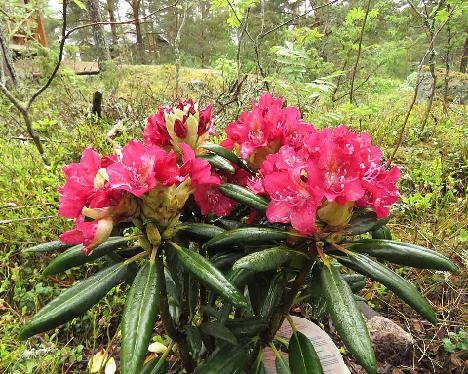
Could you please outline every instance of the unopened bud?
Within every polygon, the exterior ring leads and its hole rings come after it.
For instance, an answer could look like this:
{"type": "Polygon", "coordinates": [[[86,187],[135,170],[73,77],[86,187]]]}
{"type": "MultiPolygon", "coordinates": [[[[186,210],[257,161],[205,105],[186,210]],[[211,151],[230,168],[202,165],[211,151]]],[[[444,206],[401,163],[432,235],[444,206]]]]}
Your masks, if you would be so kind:
{"type": "Polygon", "coordinates": [[[147,237],[150,243],[154,246],[158,246],[161,242],[161,236],[159,231],[157,227],[152,223],[150,223],[145,226],[146,230],[147,237]]]}

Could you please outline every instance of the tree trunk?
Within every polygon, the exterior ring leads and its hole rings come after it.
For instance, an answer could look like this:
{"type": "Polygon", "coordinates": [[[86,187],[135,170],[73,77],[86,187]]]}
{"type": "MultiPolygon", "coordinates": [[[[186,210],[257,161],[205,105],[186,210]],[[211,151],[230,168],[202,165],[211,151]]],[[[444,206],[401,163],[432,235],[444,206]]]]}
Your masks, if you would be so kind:
{"type": "MultiPolygon", "coordinates": [[[[176,36],[173,44],[174,46],[175,62],[175,66],[176,70],[175,89],[176,96],[180,95],[179,94],[180,78],[180,71],[181,63],[179,45],[180,47],[180,40],[182,31],[184,27],[188,11],[189,4],[186,0],[183,5],[183,11],[181,20],[180,25],[177,30],[176,36]]],[[[176,21],[177,23],[177,16],[176,21]]]]}
{"type": "MultiPolygon", "coordinates": [[[[465,40],[463,54],[461,59],[460,68],[461,69],[459,69],[461,73],[466,73],[468,61],[468,35],[465,40]]],[[[468,34],[468,29],[467,32],[468,34]]]]}
{"type": "Polygon", "coordinates": [[[447,22],[447,44],[445,58],[445,73],[444,80],[443,103],[443,109],[444,117],[447,118],[448,116],[448,87],[449,83],[450,63],[451,38],[450,11],[450,5],[447,5],[447,11],[449,15],[449,18],[447,22]]]}
{"type": "Polygon", "coordinates": [[[118,44],[118,40],[117,31],[116,25],[112,23],[116,22],[115,13],[114,6],[115,8],[114,0],[107,0],[107,9],[109,17],[109,21],[111,22],[110,27],[111,28],[112,42],[111,54],[115,57],[116,50],[115,50],[118,44]]]}
{"type": "Polygon", "coordinates": [[[0,77],[0,83],[4,83],[9,88],[16,85],[16,72],[13,64],[11,52],[8,45],[8,41],[2,24],[0,24],[0,77]]]}
{"type": "Polygon", "coordinates": [[[135,23],[135,27],[137,42],[137,62],[141,62],[140,63],[144,61],[144,52],[143,37],[142,33],[141,24],[139,20],[140,8],[140,0],[132,0],[131,3],[132,10],[133,14],[133,18],[135,19],[134,25],[135,23]]]}
{"type": "MultiPolygon", "coordinates": [[[[98,60],[98,64],[100,71],[105,70],[105,63],[111,59],[110,53],[106,41],[104,33],[104,29],[102,25],[98,24],[92,26],[94,40],[97,53],[98,60]]],[[[101,22],[101,19],[99,9],[99,4],[97,0],[86,0],[87,8],[91,23],[96,23],[101,22]]]]}

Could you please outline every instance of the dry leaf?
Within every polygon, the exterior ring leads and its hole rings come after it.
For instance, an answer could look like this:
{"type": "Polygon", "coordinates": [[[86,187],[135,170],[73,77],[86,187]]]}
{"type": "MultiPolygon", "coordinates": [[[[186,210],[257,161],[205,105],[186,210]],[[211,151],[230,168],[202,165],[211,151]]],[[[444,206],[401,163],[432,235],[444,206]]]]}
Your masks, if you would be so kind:
{"type": "Polygon", "coordinates": [[[116,372],[117,368],[115,361],[113,357],[111,357],[108,361],[105,367],[104,373],[107,374],[113,374],[116,372]]]}
{"type": "Polygon", "coordinates": [[[106,359],[107,359],[107,354],[106,352],[102,347],[99,352],[92,357],[88,364],[89,369],[91,374],[95,373],[98,373],[106,359]]]}

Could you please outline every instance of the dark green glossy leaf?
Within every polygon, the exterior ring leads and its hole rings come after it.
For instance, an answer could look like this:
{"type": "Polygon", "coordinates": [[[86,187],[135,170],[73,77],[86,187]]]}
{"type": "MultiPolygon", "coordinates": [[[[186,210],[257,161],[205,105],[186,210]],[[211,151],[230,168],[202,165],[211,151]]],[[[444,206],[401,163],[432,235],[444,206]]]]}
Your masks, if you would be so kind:
{"type": "Polygon", "coordinates": [[[108,291],[121,281],[124,278],[127,271],[127,264],[121,263],[107,268],[84,280],[78,282],[71,287],[63,291],[60,295],[45,306],[35,315],[30,319],[20,333],[20,338],[24,339],[41,332],[47,331],[82,315],[108,293],[108,291]]]}
{"type": "Polygon", "coordinates": [[[289,365],[292,374],[323,374],[323,369],[321,365],[320,360],[311,342],[305,335],[298,331],[295,331],[292,335],[289,342],[289,365]]]}
{"type": "Polygon", "coordinates": [[[372,256],[380,260],[385,260],[397,264],[418,268],[440,270],[457,272],[458,268],[446,257],[436,251],[412,244],[389,240],[377,239],[371,239],[352,242],[347,245],[350,250],[372,256]]]}
{"type": "Polygon", "coordinates": [[[435,325],[437,322],[437,317],[431,306],[428,302],[418,291],[414,285],[406,280],[383,265],[370,259],[366,256],[357,253],[349,256],[336,256],[339,262],[351,269],[367,276],[374,280],[383,284],[401,298],[417,312],[422,316],[435,325]]]}
{"type": "Polygon", "coordinates": [[[203,284],[219,293],[223,297],[237,306],[246,306],[247,304],[245,298],[234,285],[227,280],[222,273],[211,264],[202,256],[195,251],[183,248],[172,242],[169,248],[170,248],[176,251],[177,258],[180,262],[182,266],[203,284]]]}
{"type": "Polygon", "coordinates": [[[129,291],[123,314],[121,323],[122,341],[120,354],[121,360],[121,369],[123,374],[137,373],[141,370],[145,356],[147,352],[159,308],[159,300],[160,288],[157,279],[156,268],[154,262],[147,262],[139,271],[129,291]]]}
{"type": "Polygon", "coordinates": [[[337,268],[333,266],[324,266],[320,275],[320,282],[323,294],[327,302],[327,307],[334,325],[348,350],[357,360],[360,365],[370,374],[375,374],[377,373],[375,356],[370,339],[366,324],[360,311],[354,299],[354,296],[346,281],[341,277],[337,268]]]}

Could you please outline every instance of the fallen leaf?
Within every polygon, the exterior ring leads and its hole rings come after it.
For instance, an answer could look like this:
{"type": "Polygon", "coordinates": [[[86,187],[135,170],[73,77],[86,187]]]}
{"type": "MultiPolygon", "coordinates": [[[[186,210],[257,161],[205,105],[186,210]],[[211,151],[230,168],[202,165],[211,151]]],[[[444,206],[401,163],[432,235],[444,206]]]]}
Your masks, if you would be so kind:
{"type": "Polygon", "coordinates": [[[117,368],[115,361],[113,357],[111,357],[108,361],[105,367],[105,374],[113,374],[116,372],[117,368]]]}
{"type": "Polygon", "coordinates": [[[98,373],[106,359],[107,359],[107,354],[106,352],[102,347],[99,352],[92,357],[88,364],[89,369],[91,374],[95,373],[98,373]]]}
{"type": "Polygon", "coordinates": [[[167,348],[166,346],[158,342],[154,342],[149,345],[148,350],[153,353],[158,354],[165,352],[167,348]]]}

